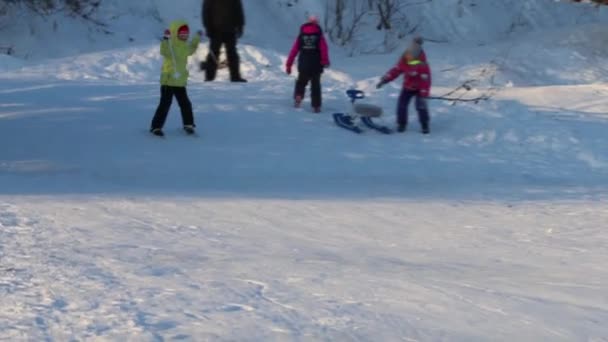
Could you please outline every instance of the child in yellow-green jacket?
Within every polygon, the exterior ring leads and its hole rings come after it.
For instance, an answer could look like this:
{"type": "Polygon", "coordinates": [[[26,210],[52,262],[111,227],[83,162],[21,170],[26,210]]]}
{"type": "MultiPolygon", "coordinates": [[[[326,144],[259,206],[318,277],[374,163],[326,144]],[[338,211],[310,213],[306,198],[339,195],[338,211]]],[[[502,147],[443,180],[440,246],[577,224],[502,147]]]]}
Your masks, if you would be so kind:
{"type": "Polygon", "coordinates": [[[164,136],[162,129],[164,125],[174,97],[177,99],[181,112],[184,130],[189,134],[193,134],[195,125],[193,116],[192,105],[188,97],[186,87],[189,75],[187,68],[188,57],[194,54],[197,49],[201,39],[202,31],[197,32],[197,35],[189,42],[189,27],[185,21],[174,21],[165,32],[161,45],[160,52],[164,59],[162,67],[161,78],[161,97],[159,105],[152,120],[150,132],[158,136],[164,136]]]}

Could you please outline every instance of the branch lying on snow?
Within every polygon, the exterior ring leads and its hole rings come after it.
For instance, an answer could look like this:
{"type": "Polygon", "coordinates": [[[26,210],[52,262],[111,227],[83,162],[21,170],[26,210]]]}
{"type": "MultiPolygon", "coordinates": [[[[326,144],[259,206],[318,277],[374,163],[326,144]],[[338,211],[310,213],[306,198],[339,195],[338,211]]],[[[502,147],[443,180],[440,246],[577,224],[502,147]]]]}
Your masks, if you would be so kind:
{"type": "MultiPolygon", "coordinates": [[[[438,96],[430,96],[429,99],[436,100],[450,101],[454,105],[459,102],[473,102],[476,104],[482,101],[488,101],[500,90],[499,86],[495,84],[495,77],[498,70],[506,64],[513,47],[511,44],[501,56],[491,60],[488,65],[481,70],[477,78],[464,81],[461,85],[442,95],[438,96]],[[472,98],[464,98],[466,92],[471,91],[481,79],[488,79],[491,86],[487,91],[476,97],[472,98]]],[[[457,68],[450,68],[441,71],[443,72],[455,70],[457,68]]]]}
{"type": "Polygon", "coordinates": [[[454,94],[460,90],[465,89],[466,91],[470,91],[473,87],[474,82],[476,82],[476,80],[472,79],[473,80],[468,80],[464,82],[458,87],[447,93],[441,96],[446,97],[454,94]]]}
{"type": "Polygon", "coordinates": [[[462,90],[469,91],[473,88],[473,84],[478,80],[471,79],[464,82],[459,86],[452,90],[442,95],[438,96],[429,96],[428,99],[431,100],[440,100],[453,102],[453,105],[459,102],[473,102],[476,104],[481,101],[486,101],[491,99],[496,92],[496,88],[492,88],[486,93],[474,98],[464,98],[464,93],[460,96],[455,96],[456,93],[462,90]]]}
{"type": "MultiPolygon", "coordinates": [[[[432,96],[428,99],[451,101],[453,106],[454,105],[459,102],[473,102],[476,104],[481,101],[486,101],[492,99],[504,86],[498,86],[495,82],[495,77],[499,70],[509,63],[516,41],[513,41],[503,52],[499,54],[488,63],[488,65],[481,70],[478,77],[474,79],[470,79],[462,83],[461,85],[449,92],[440,96],[432,96]],[[481,79],[485,79],[489,80],[490,88],[480,95],[474,98],[464,98],[464,94],[474,88],[475,84],[481,79]],[[465,90],[460,95],[456,95],[460,90],[465,90]]],[[[522,4],[521,15],[527,11],[525,4],[522,4]]],[[[443,72],[452,71],[457,68],[449,68],[441,71],[443,72]]],[[[608,0],[590,0],[596,2],[608,2],[608,0]]]]}
{"type": "Polygon", "coordinates": [[[454,104],[457,102],[473,102],[476,104],[481,101],[485,101],[489,100],[493,96],[489,95],[485,95],[474,98],[457,98],[453,97],[437,96],[429,96],[428,99],[431,100],[441,100],[453,102],[454,104]]]}

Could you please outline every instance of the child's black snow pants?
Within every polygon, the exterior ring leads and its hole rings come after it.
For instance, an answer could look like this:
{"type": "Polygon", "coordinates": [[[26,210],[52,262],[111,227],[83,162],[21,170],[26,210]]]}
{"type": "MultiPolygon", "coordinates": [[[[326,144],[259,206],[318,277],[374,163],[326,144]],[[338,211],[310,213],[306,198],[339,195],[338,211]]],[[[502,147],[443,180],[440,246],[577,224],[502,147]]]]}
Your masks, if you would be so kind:
{"type": "Polygon", "coordinates": [[[406,127],[408,123],[408,108],[411,100],[415,97],[415,106],[418,113],[419,121],[423,129],[428,128],[430,119],[428,108],[427,101],[424,97],[420,96],[418,91],[414,90],[403,89],[400,95],[398,103],[397,114],[397,122],[399,127],[406,127]]]}
{"type": "Polygon", "coordinates": [[[306,89],[309,82],[311,83],[311,103],[313,108],[320,108],[322,104],[321,79],[321,73],[306,73],[300,72],[295,85],[294,97],[299,96],[303,99],[305,95],[306,89]]]}
{"type": "Polygon", "coordinates": [[[161,99],[152,121],[151,125],[151,129],[162,129],[164,125],[172,103],[173,97],[175,97],[181,110],[183,125],[190,125],[194,126],[194,122],[192,106],[187,93],[186,87],[175,87],[162,85],[161,88],[161,99]]]}

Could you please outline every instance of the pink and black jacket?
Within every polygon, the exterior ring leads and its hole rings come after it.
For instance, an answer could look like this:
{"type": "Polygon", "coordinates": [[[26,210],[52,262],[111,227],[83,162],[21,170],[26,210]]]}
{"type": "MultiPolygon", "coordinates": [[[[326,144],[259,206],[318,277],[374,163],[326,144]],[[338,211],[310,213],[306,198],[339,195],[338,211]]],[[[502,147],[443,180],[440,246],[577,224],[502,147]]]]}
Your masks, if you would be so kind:
{"type": "Polygon", "coordinates": [[[290,72],[295,59],[299,54],[298,61],[298,69],[299,73],[310,74],[317,74],[323,72],[323,68],[330,65],[328,46],[323,34],[321,27],[316,23],[306,23],[301,27],[299,36],[294,43],[286,63],[286,69],[290,72]]]}
{"type": "Polygon", "coordinates": [[[427,62],[426,55],[422,52],[417,58],[409,58],[405,55],[400,60],[397,65],[388,71],[383,77],[383,81],[387,83],[392,81],[402,74],[404,75],[403,90],[418,91],[419,95],[423,97],[429,97],[432,82],[431,75],[431,69],[427,62]]]}

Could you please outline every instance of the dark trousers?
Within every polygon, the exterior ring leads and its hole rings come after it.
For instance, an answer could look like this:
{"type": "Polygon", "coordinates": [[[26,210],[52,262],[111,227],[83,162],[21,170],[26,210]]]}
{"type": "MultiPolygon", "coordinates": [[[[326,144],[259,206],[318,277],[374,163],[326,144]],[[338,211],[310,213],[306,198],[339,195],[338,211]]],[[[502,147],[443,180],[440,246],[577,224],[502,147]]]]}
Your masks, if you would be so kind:
{"type": "Polygon", "coordinates": [[[403,127],[407,126],[408,122],[408,108],[412,98],[415,98],[415,105],[420,123],[423,128],[428,126],[430,119],[430,117],[428,109],[427,100],[419,95],[419,91],[413,90],[403,89],[399,98],[397,112],[397,124],[403,127]]]}
{"type": "Polygon", "coordinates": [[[152,121],[151,126],[152,129],[160,128],[162,129],[164,125],[172,103],[173,97],[176,98],[181,110],[183,125],[194,125],[194,122],[192,106],[187,93],[186,87],[181,87],[161,86],[161,99],[152,121]]]}
{"type": "Polygon", "coordinates": [[[304,98],[307,86],[310,81],[311,84],[311,97],[312,107],[316,108],[321,107],[322,103],[321,81],[321,73],[308,74],[300,72],[295,85],[294,97],[296,96],[300,96],[304,98]]]}
{"type": "Polygon", "coordinates": [[[209,37],[209,46],[210,52],[207,57],[206,62],[206,80],[210,81],[215,79],[217,71],[220,55],[220,51],[223,44],[225,48],[227,57],[231,80],[237,80],[241,78],[240,71],[240,60],[236,46],[237,42],[236,32],[218,32],[209,37]]]}

